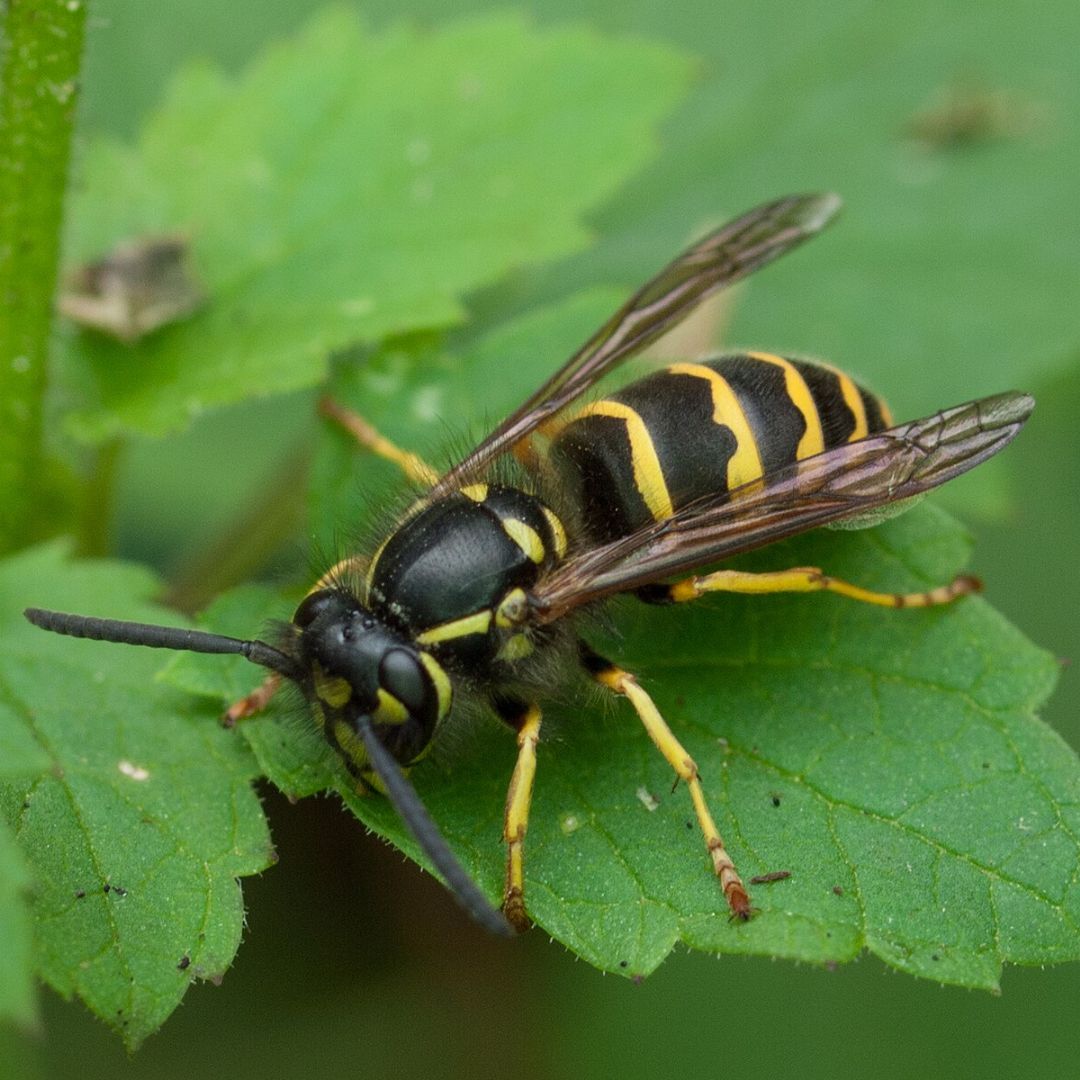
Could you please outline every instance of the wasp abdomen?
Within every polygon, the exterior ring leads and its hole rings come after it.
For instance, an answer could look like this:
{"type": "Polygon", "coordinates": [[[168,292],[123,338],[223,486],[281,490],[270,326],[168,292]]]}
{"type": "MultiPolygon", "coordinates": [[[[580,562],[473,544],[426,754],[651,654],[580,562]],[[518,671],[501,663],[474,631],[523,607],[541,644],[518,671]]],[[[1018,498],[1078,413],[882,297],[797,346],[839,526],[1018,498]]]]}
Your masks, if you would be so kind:
{"type": "Polygon", "coordinates": [[[827,366],[763,353],[744,353],[696,363],[676,363],[584,408],[561,429],[552,441],[551,456],[562,479],[576,489],[586,532],[599,542],[627,535],[650,520],[662,520],[697,499],[735,489],[797,461],[888,427],[892,420],[884,403],[844,374],[827,366]]]}

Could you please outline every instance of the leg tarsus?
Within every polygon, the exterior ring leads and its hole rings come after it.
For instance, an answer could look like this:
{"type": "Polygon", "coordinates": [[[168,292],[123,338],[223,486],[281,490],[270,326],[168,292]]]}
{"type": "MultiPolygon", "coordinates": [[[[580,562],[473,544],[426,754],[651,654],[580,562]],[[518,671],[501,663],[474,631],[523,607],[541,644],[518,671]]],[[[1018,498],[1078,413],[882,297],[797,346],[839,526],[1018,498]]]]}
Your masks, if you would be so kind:
{"type": "Polygon", "coordinates": [[[541,710],[534,704],[526,704],[510,700],[498,700],[494,704],[501,718],[517,732],[518,754],[507,792],[504,820],[503,839],[507,846],[506,873],[502,910],[511,924],[520,933],[533,925],[526,911],[524,884],[524,846],[536,769],[536,754],[542,718],[541,710]]]}
{"type": "Polygon", "coordinates": [[[959,597],[982,590],[981,581],[970,575],[959,575],[949,584],[921,592],[905,593],[887,593],[870,590],[827,574],[817,567],[797,567],[779,571],[756,573],[724,569],[707,575],[689,577],[666,586],[656,586],[642,598],[653,603],[679,603],[691,601],[709,593],[722,592],[759,595],[773,593],[829,591],[860,602],[895,608],[934,606],[951,602],[959,597]]]}
{"type": "Polygon", "coordinates": [[[696,763],[674,735],[649,695],[640,685],[634,675],[612,664],[582,643],[581,656],[583,665],[595,681],[615,693],[627,698],[637,713],[651,739],[676,773],[676,783],[682,779],[687,785],[712,864],[733,917],[742,921],[749,920],[753,911],[747,891],[724,844],[707,804],[696,763]]]}

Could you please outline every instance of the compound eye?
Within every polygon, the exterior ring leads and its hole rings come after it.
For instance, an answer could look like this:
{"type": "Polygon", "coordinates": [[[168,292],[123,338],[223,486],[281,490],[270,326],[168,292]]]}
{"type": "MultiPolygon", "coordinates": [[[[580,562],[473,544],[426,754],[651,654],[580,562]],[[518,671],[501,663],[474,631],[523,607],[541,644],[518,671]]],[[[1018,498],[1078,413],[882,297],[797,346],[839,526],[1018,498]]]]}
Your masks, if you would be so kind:
{"type": "Polygon", "coordinates": [[[298,627],[303,629],[309,626],[336,601],[336,597],[334,591],[325,589],[308,594],[301,602],[295,612],[292,621],[298,627]]]}
{"type": "Polygon", "coordinates": [[[421,714],[428,699],[429,682],[425,672],[413,654],[403,648],[393,648],[386,652],[379,665],[379,678],[381,686],[400,702],[413,715],[421,714]]]}

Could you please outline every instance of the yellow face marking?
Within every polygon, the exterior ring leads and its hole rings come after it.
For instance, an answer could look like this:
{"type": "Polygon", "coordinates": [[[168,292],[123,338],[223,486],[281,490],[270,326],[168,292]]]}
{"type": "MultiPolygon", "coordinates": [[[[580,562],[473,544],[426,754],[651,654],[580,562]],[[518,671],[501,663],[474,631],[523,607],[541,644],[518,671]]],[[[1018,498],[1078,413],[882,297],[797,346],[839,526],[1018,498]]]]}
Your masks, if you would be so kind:
{"type": "Polygon", "coordinates": [[[380,687],[377,691],[378,704],[373,715],[375,721],[382,724],[403,724],[408,718],[408,712],[402,703],[392,695],[380,687]]]}
{"type": "Polygon", "coordinates": [[[489,610],[483,610],[473,614],[435,626],[417,635],[415,640],[420,644],[424,645],[433,644],[473,634],[486,633],[490,626],[493,613],[489,610]]]}
{"type": "Polygon", "coordinates": [[[532,654],[534,646],[531,640],[523,633],[519,633],[512,636],[503,644],[496,655],[496,659],[505,662],[511,662],[522,659],[532,654]]]}
{"type": "Polygon", "coordinates": [[[819,413],[806,381],[795,366],[787,359],[773,354],[757,352],[747,354],[760,361],[774,365],[784,370],[786,391],[790,400],[804,418],[805,430],[796,449],[796,460],[802,460],[822,452],[825,448],[823,431],[819,413]]]}
{"type": "Polygon", "coordinates": [[[668,366],[667,372],[705,379],[710,384],[714,408],[713,422],[727,426],[736,438],[736,449],[727,466],[727,486],[730,491],[763,476],[763,469],[755,440],[747,418],[734,392],[725,379],[704,365],[680,363],[668,366]]]}
{"type": "Polygon", "coordinates": [[[473,501],[477,503],[482,503],[488,498],[488,485],[484,483],[478,483],[465,486],[459,489],[461,494],[473,501]]]}
{"type": "Polygon", "coordinates": [[[540,507],[551,530],[556,555],[560,560],[565,556],[568,544],[565,529],[561,521],[554,512],[545,506],[540,507]]]}
{"type": "Polygon", "coordinates": [[[334,724],[333,731],[335,740],[343,755],[347,757],[352,764],[359,768],[363,767],[367,761],[366,750],[360,737],[352,728],[347,721],[338,719],[334,724]]]}
{"type": "Polygon", "coordinates": [[[500,523],[504,531],[533,563],[539,564],[544,560],[545,550],[542,538],[534,529],[524,522],[513,518],[501,519],[500,523]]]}
{"type": "Polygon", "coordinates": [[[630,445],[634,483],[654,520],[663,520],[672,516],[674,510],[657,454],[644,422],[638,413],[624,404],[608,400],[601,400],[586,406],[577,417],[582,418],[592,415],[614,417],[624,421],[630,445]]]}
{"type": "Polygon", "coordinates": [[[859,391],[852,379],[843,372],[829,365],[823,365],[837,377],[843,398],[854,418],[854,428],[848,439],[850,443],[866,437],[868,433],[868,425],[866,411],[859,391]]]}
{"type": "MultiPolygon", "coordinates": [[[[387,790],[381,778],[372,769],[364,769],[362,775],[363,784],[368,788],[383,796],[387,796],[387,790]]],[[[408,774],[407,768],[402,768],[403,773],[408,774]]],[[[363,790],[361,794],[367,793],[363,790]]],[[[363,763],[358,763],[362,767],[363,763]]]]}
{"type": "Polygon", "coordinates": [[[313,679],[317,697],[333,709],[339,709],[350,700],[352,693],[349,683],[341,676],[329,676],[317,662],[313,667],[313,679]]]}
{"type": "Polygon", "coordinates": [[[439,705],[439,718],[441,719],[448,714],[452,701],[452,685],[444,670],[430,654],[422,651],[418,654],[421,661],[435,687],[439,705]]]}

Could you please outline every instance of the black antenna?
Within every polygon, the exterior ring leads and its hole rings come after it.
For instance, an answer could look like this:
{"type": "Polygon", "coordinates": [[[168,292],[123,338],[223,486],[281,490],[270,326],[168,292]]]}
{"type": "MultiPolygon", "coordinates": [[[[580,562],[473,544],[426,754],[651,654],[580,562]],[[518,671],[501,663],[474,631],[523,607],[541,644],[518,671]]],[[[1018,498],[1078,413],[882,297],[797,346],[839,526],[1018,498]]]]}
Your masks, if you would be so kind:
{"type": "Polygon", "coordinates": [[[244,640],[186,628],[160,626],[127,621],[90,617],[34,608],[24,610],[25,617],[36,626],[61,635],[132,645],[211,654],[239,654],[255,664],[269,668],[290,679],[299,680],[303,674],[302,669],[291,657],[262,641],[244,640]]]}
{"type": "MultiPolygon", "coordinates": [[[[295,681],[302,680],[303,671],[291,657],[262,641],[238,639],[196,630],[77,615],[29,607],[23,614],[35,626],[61,635],[139,646],[213,654],[237,654],[295,681]]],[[[504,915],[493,906],[458,861],[397,763],[383,745],[368,716],[361,716],[356,723],[371,767],[383,783],[391,803],[468,914],[487,930],[503,936],[513,936],[514,932],[504,915]]]]}
{"type": "Polygon", "coordinates": [[[461,865],[434,823],[416,792],[376,733],[369,717],[361,715],[357,721],[358,732],[364,744],[369,763],[384,785],[388,798],[423,850],[443,877],[465,911],[478,923],[489,931],[507,937],[514,936],[514,932],[504,915],[494,907],[461,865]]]}

